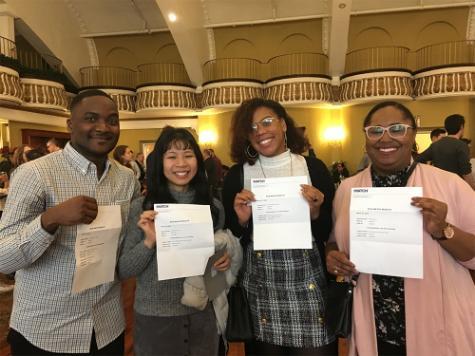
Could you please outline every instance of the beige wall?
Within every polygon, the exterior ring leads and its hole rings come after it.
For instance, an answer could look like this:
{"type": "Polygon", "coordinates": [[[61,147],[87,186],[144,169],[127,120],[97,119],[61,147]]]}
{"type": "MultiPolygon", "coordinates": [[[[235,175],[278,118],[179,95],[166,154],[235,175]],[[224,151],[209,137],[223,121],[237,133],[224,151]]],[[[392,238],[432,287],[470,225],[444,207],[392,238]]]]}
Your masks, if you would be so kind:
{"type": "Polygon", "coordinates": [[[173,39],[169,32],[161,33],[123,36],[101,37],[94,39],[99,59],[100,66],[116,66],[136,69],[137,65],[148,63],[183,63],[173,39]]]}
{"type": "MultiPolygon", "coordinates": [[[[409,48],[407,59],[407,69],[417,69],[416,64],[417,50],[426,46],[444,42],[462,41],[466,39],[466,32],[469,7],[456,8],[429,10],[425,11],[364,15],[351,17],[348,41],[348,52],[358,49],[389,46],[401,46],[409,48]]],[[[430,56],[435,56],[434,60],[443,60],[443,54],[438,51],[433,51],[430,56]]],[[[362,56],[363,62],[366,57],[362,56]]],[[[353,60],[358,59],[353,56],[353,60]]]]}
{"type": "Polygon", "coordinates": [[[162,129],[151,128],[153,129],[145,129],[125,130],[121,130],[120,139],[119,137],[118,145],[126,145],[130,147],[135,153],[142,152],[141,141],[145,141],[154,142],[158,137],[162,129]]]}
{"type": "Polygon", "coordinates": [[[214,30],[214,34],[217,58],[251,58],[266,62],[272,57],[283,54],[302,52],[322,52],[322,21],[320,19],[295,22],[277,23],[260,25],[219,28],[214,30]]]}
{"type": "MultiPolygon", "coordinates": [[[[287,108],[288,113],[293,117],[298,127],[306,127],[305,133],[316,151],[318,157],[328,165],[337,160],[342,160],[346,161],[351,172],[355,172],[358,164],[364,152],[365,139],[362,129],[364,117],[375,104],[373,103],[341,107],[327,108],[287,108]],[[341,145],[330,143],[324,138],[327,127],[342,126],[346,136],[341,145]]],[[[466,117],[466,137],[475,138],[475,124],[472,118],[475,111],[475,101],[464,97],[417,101],[411,101],[403,102],[415,115],[420,117],[422,128],[426,127],[443,126],[443,122],[446,116],[455,113],[460,113],[466,117]]],[[[212,146],[224,164],[232,164],[229,154],[230,136],[230,127],[232,112],[211,116],[200,116],[198,122],[199,130],[210,130],[216,132],[218,137],[216,144],[212,146]]],[[[123,137],[128,134],[123,132],[123,137]]]]}
{"type": "Polygon", "coordinates": [[[201,116],[198,119],[198,133],[202,133],[204,131],[212,131],[216,136],[217,140],[215,144],[205,144],[201,143],[200,145],[202,149],[210,147],[214,149],[215,153],[224,165],[232,165],[230,157],[230,150],[231,134],[230,130],[233,111],[230,111],[215,115],[201,116]]]}
{"type": "Polygon", "coordinates": [[[66,126],[63,127],[46,125],[42,125],[13,121],[9,121],[10,142],[9,147],[15,147],[23,143],[22,140],[22,134],[21,129],[31,129],[51,131],[58,132],[68,132],[66,126]]]}
{"type": "Polygon", "coordinates": [[[449,41],[465,40],[468,14],[468,7],[461,7],[459,8],[453,8],[411,12],[401,12],[382,14],[377,14],[354,16],[351,17],[348,40],[349,44],[348,50],[350,51],[355,49],[386,45],[405,46],[414,50],[426,45],[449,41]]]}
{"type": "MultiPolygon", "coordinates": [[[[355,172],[358,163],[364,152],[364,134],[362,130],[362,124],[365,116],[375,103],[331,108],[299,108],[287,107],[288,112],[294,119],[298,127],[306,127],[305,133],[313,146],[319,158],[329,165],[336,160],[342,160],[346,161],[351,172],[355,172]],[[342,126],[346,135],[342,145],[330,144],[325,138],[325,130],[329,127],[342,126]]],[[[475,100],[467,97],[456,97],[419,101],[409,101],[403,102],[415,115],[420,117],[422,128],[429,127],[443,126],[443,122],[446,116],[455,113],[463,114],[466,119],[466,127],[465,136],[475,140],[475,123],[473,119],[475,112],[475,100]]],[[[200,144],[202,149],[212,147],[224,164],[232,165],[229,152],[231,139],[230,127],[233,110],[215,115],[203,115],[198,118],[198,125],[196,136],[201,132],[206,130],[214,132],[217,137],[216,143],[209,145],[200,144]]],[[[128,145],[136,153],[142,150],[141,141],[155,141],[162,129],[153,129],[122,130],[118,144],[128,145]]],[[[66,127],[40,125],[9,121],[11,147],[21,145],[21,129],[25,128],[52,131],[67,132],[66,127]]]]}

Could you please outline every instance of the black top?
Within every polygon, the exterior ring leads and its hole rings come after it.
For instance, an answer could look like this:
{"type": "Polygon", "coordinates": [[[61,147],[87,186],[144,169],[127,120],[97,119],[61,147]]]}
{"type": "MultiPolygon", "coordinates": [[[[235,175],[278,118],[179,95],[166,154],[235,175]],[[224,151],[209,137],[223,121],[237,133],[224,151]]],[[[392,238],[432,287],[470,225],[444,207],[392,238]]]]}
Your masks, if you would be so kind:
{"type": "MultiPolygon", "coordinates": [[[[406,344],[405,315],[404,282],[404,278],[400,277],[372,274],[372,280],[373,298],[376,334],[378,341],[382,341],[399,347],[404,349],[406,344]]],[[[405,187],[409,177],[416,165],[411,165],[400,171],[388,176],[379,176],[372,168],[371,173],[373,187],[405,187]]]]}
{"type": "Polygon", "coordinates": [[[470,160],[469,148],[466,143],[456,138],[447,136],[431,144],[428,149],[427,149],[418,156],[418,161],[424,163],[431,161],[434,166],[444,170],[452,172],[461,176],[470,174],[472,170],[470,160]]]}
{"type": "MultiPolygon", "coordinates": [[[[324,194],[324,202],[320,209],[320,214],[318,218],[311,221],[311,229],[323,261],[323,266],[327,266],[324,260],[324,246],[332,229],[332,206],[335,190],[332,178],[325,164],[320,160],[316,158],[303,156],[305,157],[312,185],[324,194]]],[[[231,167],[225,178],[223,188],[223,203],[225,211],[225,227],[230,229],[234,235],[241,238],[241,242],[244,246],[248,242],[252,233],[252,215],[247,227],[243,227],[239,224],[238,219],[233,207],[235,195],[243,189],[243,164],[237,164],[231,167]]]]}
{"type": "Polygon", "coordinates": [[[220,186],[222,173],[222,170],[219,163],[218,162],[214,157],[210,157],[204,160],[204,164],[208,179],[208,181],[211,186],[216,187],[220,186]]]}

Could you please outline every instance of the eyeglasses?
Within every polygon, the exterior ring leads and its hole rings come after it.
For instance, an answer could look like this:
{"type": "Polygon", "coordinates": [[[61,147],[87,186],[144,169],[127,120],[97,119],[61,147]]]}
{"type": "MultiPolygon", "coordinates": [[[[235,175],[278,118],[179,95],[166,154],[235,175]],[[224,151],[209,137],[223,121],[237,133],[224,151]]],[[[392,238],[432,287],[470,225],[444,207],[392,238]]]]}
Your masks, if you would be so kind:
{"type": "Polygon", "coordinates": [[[394,124],[387,127],[377,126],[368,126],[364,128],[367,138],[371,140],[376,140],[382,138],[386,130],[390,137],[395,139],[405,137],[408,129],[414,129],[414,127],[410,125],[404,124],[394,124]]]}
{"type": "Polygon", "coordinates": [[[259,125],[264,128],[270,127],[276,119],[276,118],[269,116],[270,117],[266,117],[259,121],[251,124],[251,128],[253,131],[257,131],[259,126],[259,125]]]}

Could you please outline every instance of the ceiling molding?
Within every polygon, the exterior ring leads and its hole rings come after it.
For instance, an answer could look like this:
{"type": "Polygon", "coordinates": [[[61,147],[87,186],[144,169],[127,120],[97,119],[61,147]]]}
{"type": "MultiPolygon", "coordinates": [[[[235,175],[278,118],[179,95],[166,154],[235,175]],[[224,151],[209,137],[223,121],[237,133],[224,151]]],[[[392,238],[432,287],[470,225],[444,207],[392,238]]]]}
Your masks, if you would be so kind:
{"type": "Polygon", "coordinates": [[[241,21],[222,23],[217,23],[211,24],[204,26],[207,28],[214,28],[227,27],[242,26],[262,24],[272,23],[287,22],[295,21],[304,20],[318,19],[328,17],[328,14],[320,14],[318,15],[309,15],[305,16],[287,17],[280,18],[246,21],[241,21]]]}
{"type": "Polygon", "coordinates": [[[93,32],[81,34],[80,38],[92,38],[105,37],[124,36],[129,35],[148,34],[157,33],[170,32],[169,28],[154,28],[156,29],[136,30],[119,31],[109,32],[93,33],[93,32]]]}
{"type": "Polygon", "coordinates": [[[155,1],[163,15],[173,37],[190,79],[195,86],[200,86],[203,82],[202,64],[208,60],[209,56],[208,49],[209,49],[208,36],[205,26],[205,20],[201,2],[195,1],[157,0],[155,1]],[[176,14],[177,20],[173,22],[169,20],[167,14],[172,12],[176,14]]]}
{"type": "Polygon", "coordinates": [[[471,6],[469,11],[467,21],[467,25],[466,40],[475,40],[475,6],[471,6]]]}
{"type": "Polygon", "coordinates": [[[350,12],[352,4],[352,0],[330,0],[331,8],[330,31],[329,49],[328,52],[329,73],[332,77],[344,74],[346,55],[348,47],[348,42],[350,19],[350,12]]]}
{"type": "Polygon", "coordinates": [[[448,8],[461,7],[466,7],[475,6],[475,0],[470,2],[456,3],[451,3],[432,5],[425,5],[423,4],[415,6],[398,7],[392,8],[388,8],[369,10],[360,10],[352,11],[351,14],[352,16],[372,14],[387,13],[397,12],[416,11],[423,11],[428,10],[448,8]]]}

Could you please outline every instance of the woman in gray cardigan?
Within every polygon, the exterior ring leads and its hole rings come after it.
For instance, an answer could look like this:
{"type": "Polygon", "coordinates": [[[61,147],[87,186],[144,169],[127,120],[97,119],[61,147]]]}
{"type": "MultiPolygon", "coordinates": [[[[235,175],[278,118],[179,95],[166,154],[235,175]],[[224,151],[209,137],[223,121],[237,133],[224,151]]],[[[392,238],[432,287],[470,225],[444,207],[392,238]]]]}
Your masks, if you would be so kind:
{"type": "MultiPolygon", "coordinates": [[[[134,201],[131,208],[131,221],[138,221],[137,225],[130,224],[120,256],[118,266],[120,278],[137,277],[134,308],[135,312],[134,341],[134,355],[217,355],[219,339],[215,311],[208,301],[199,306],[191,307],[183,304],[185,278],[158,281],[157,270],[156,249],[153,205],[157,203],[210,204],[215,232],[224,225],[224,210],[219,202],[213,199],[207,180],[202,155],[198,145],[192,135],[186,129],[166,127],[156,142],[153,152],[147,157],[147,175],[148,191],[145,197],[134,201]]],[[[231,258],[226,251],[223,256],[215,262],[214,268],[221,272],[229,269],[231,258]]]]}

